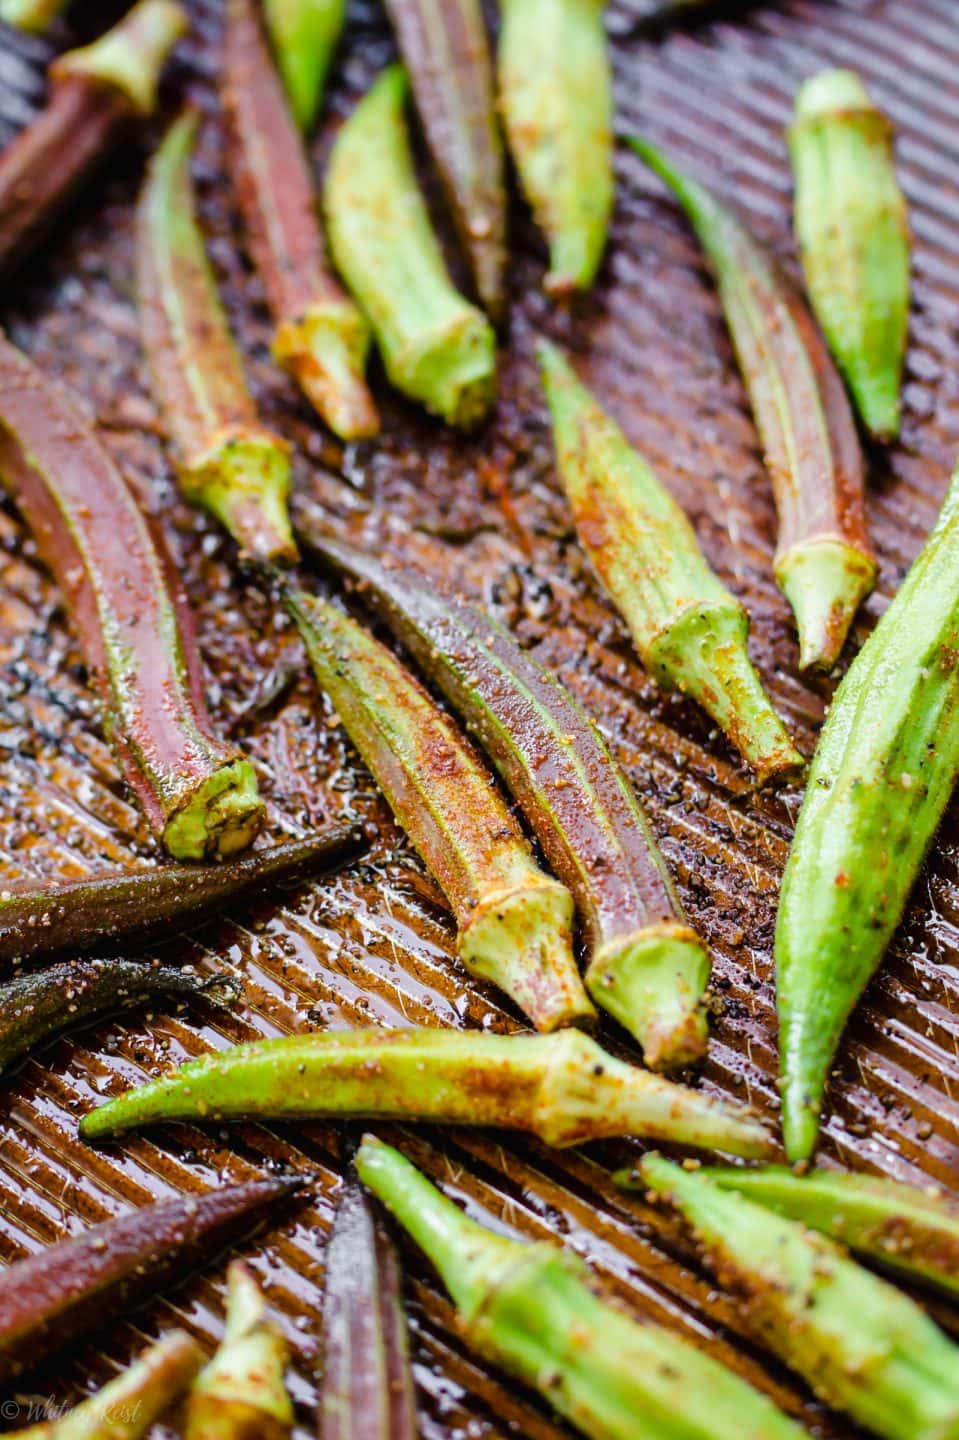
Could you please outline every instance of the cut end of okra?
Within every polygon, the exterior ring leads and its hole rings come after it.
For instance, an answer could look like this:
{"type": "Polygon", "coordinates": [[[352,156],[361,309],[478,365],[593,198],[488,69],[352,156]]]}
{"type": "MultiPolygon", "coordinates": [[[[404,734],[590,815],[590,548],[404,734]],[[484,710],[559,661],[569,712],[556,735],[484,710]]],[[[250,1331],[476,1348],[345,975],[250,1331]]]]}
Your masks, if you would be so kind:
{"type": "Polygon", "coordinates": [[[795,546],[776,562],[776,578],[794,613],[800,642],[800,669],[814,668],[831,670],[838,661],[851,624],[860,604],[874,586],[877,566],[871,557],[839,540],[821,541],[795,546]]]}
{"type": "Polygon", "coordinates": [[[641,1043],[645,1065],[656,1071],[683,1068],[704,1059],[709,1038],[703,996],[710,973],[710,954],[692,929],[678,924],[664,924],[606,944],[596,953],[586,973],[586,986],[597,1003],[610,1013],[641,1043]]]}
{"type": "Polygon", "coordinates": [[[427,336],[417,350],[400,356],[388,367],[397,386],[420,400],[429,409],[457,428],[468,430],[476,427],[485,419],[496,397],[496,342],[494,329],[482,313],[464,301],[449,322],[427,336]]]}
{"type": "Polygon", "coordinates": [[[252,841],[261,827],[265,812],[252,765],[245,759],[222,767],[207,779],[192,796],[188,804],[173,815],[165,828],[163,842],[169,854],[176,860],[201,860],[224,859],[246,848],[252,841]]]}
{"type": "Polygon", "coordinates": [[[47,30],[65,7],[66,0],[0,0],[0,20],[14,28],[31,33],[39,34],[47,30]]]}
{"type": "Polygon", "coordinates": [[[267,432],[245,427],[218,440],[208,453],[181,471],[183,489],[188,499],[211,512],[234,538],[244,554],[253,560],[284,565],[296,562],[298,554],[291,528],[287,505],[291,484],[289,452],[285,442],[267,432]]]}
{"type": "Polygon", "coordinates": [[[369,328],[357,308],[349,300],[316,303],[295,320],[286,322],[277,329],[272,349],[276,361],[293,376],[311,403],[336,435],[347,441],[376,436],[380,427],[379,415],[364,377],[365,364],[370,342],[369,328]]]}
{"type": "Polygon", "coordinates": [[[184,9],[172,0],[142,0],[113,29],[89,46],[69,52],[55,61],[51,68],[52,76],[81,76],[120,91],[135,110],[144,115],[152,113],[156,106],[158,80],[169,51],[188,29],[188,20],[184,9]]]}
{"type": "Polygon", "coordinates": [[[797,122],[814,120],[839,111],[873,108],[868,92],[857,74],[851,70],[838,68],[823,71],[813,76],[802,85],[797,94],[795,105],[795,118],[797,122]]]}

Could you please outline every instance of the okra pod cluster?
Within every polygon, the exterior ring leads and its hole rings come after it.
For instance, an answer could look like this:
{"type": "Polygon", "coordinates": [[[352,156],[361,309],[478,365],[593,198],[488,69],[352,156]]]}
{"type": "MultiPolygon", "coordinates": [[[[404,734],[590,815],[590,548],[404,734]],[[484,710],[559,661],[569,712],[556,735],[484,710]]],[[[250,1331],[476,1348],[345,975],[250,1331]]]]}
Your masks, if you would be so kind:
{"type": "Polygon", "coordinates": [[[659,683],[691,696],[705,708],[756,772],[759,782],[797,770],[803,762],[764,690],[747,652],[748,619],[745,611],[710,568],[687,517],[619,429],[576,378],[566,361],[553,347],[542,344],[540,357],[559,467],[580,538],[605,587],[626,620],[642,661],[659,683]]]}
{"type": "Polygon", "coordinates": [[[82,1138],[96,1140],[159,1121],[208,1119],[214,1122],[245,1117],[336,1116],[425,1120],[526,1130],[552,1146],[565,1147],[607,1137],[633,1135],[755,1158],[770,1154],[771,1138],[750,1110],[715,1099],[613,1058],[584,1034],[568,1028],[550,1036],[425,1030],[322,1032],[247,1044],[188,1063],[178,1071],[120,1095],[82,1117],[82,1138]]]}
{"type": "Polygon", "coordinates": [[[279,67],[296,121],[304,134],[311,129],[319,108],[331,59],[342,30],[346,6],[345,0],[264,0],[263,9],[279,67]]]}
{"type": "Polygon", "coordinates": [[[802,298],[746,228],[712,193],[682,172],[665,154],[645,140],[631,139],[632,147],[672,190],[689,217],[715,272],[723,307],[763,448],[779,516],[779,535],[774,567],[776,580],[794,611],[800,642],[800,667],[833,668],[859,604],[873,587],[877,566],[865,531],[863,458],[845,391],[820,333],[802,298]]]}
{"type": "Polygon", "coordinates": [[[795,178],[795,226],[808,290],[818,318],[867,428],[880,439],[892,439],[899,433],[901,380],[908,330],[910,247],[906,204],[894,168],[891,122],[874,104],[858,76],[850,70],[825,70],[805,82],[797,96],[789,143],[795,178]]]}
{"type": "Polygon", "coordinates": [[[458,924],[458,955],[471,972],[501,987],[541,1031],[571,1023],[588,1023],[596,1017],[580,979],[571,947],[573,901],[567,889],[538,868],[525,839],[477,753],[423,689],[389,651],[352,619],[328,602],[289,587],[285,602],[301,633],[318,680],[399,821],[448,898],[458,924]]]}
{"type": "Polygon", "coordinates": [[[455,291],[415,176],[404,116],[408,79],[400,66],[386,68],[342,128],[332,150],[324,188],[324,208],[332,252],[338,269],[370,322],[391,383],[454,426],[469,428],[483,420],[495,397],[495,334],[484,314],[455,291]]]}

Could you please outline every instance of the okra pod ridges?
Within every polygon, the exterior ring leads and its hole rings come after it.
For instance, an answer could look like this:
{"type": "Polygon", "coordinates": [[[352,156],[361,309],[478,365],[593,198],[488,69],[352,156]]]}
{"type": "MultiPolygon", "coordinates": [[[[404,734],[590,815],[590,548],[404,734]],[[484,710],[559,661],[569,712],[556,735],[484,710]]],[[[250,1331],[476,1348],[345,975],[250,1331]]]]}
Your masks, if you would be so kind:
{"type": "Polygon", "coordinates": [[[690,1225],[720,1283],[738,1298],[738,1312],[751,1333],[807,1381],[819,1397],[886,1440],[955,1440],[959,1433],[959,1351],[914,1301],[852,1260],[832,1241],[716,1185],[704,1172],[690,1172],[653,1154],[640,1161],[640,1172],[648,1188],[668,1199],[690,1225]]]}
{"type": "Polygon", "coordinates": [[[42,33],[50,27],[65,7],[66,0],[0,0],[0,20],[15,28],[32,33],[42,33]]]}
{"type": "Polygon", "coordinates": [[[826,70],[806,81],[797,93],[794,122],[788,135],[795,180],[795,224],[808,290],[818,318],[867,428],[881,440],[895,439],[900,427],[900,390],[908,327],[910,250],[907,206],[895,174],[892,128],[854,71],[826,70]]]}
{"type": "Polygon", "coordinates": [[[612,84],[601,0],[502,0],[498,63],[500,98],[508,142],[525,194],[549,246],[550,264],[544,287],[560,299],[590,287],[603,257],[614,196],[612,149],[612,84]]]}
{"type": "Polygon", "coordinates": [[[458,923],[460,957],[472,972],[501,987],[542,1031],[571,1023],[592,1024],[596,1014],[584,989],[572,950],[573,899],[565,887],[539,869],[517,824],[476,751],[395,656],[351,618],[330,603],[287,586],[283,594],[287,609],[297,624],[319,682],[398,819],[446,895],[458,923]]]}
{"type": "Polygon", "coordinates": [[[199,117],[188,110],[170,128],[152,160],[138,206],[136,236],[137,294],[143,344],[155,394],[166,419],[184,494],[218,518],[243,551],[256,559],[284,563],[297,558],[286,505],[291,483],[289,445],[261,424],[246,385],[241,362],[227,324],[195,211],[190,165],[199,117]]]}
{"type": "Polygon", "coordinates": [[[692,696],[713,717],[755,771],[759,782],[796,771],[804,763],[770,702],[747,653],[747,614],[710,568],[687,517],[609,416],[605,414],[556,348],[542,342],[538,353],[551,416],[558,464],[580,538],[604,586],[626,620],[643,663],[660,684],[692,696]]]}
{"type": "Polygon", "coordinates": [[[52,63],[51,74],[54,79],[63,76],[81,76],[121,92],[134,110],[144,115],[152,113],[156,106],[156,93],[160,72],[170,49],[189,27],[183,7],[172,0],[141,0],[124,18],[101,38],[89,46],[69,52],[52,63]]]}
{"type": "Polygon", "coordinates": [[[577,1256],[548,1243],[525,1243],[494,1234],[462,1213],[395,1149],[366,1136],[356,1158],[357,1171],[366,1185],[413,1237],[437,1269],[456,1306],[463,1334],[482,1354],[534,1388],[592,1440],[675,1440],[799,1440],[806,1433],[778,1411],[771,1401],[694,1346],[655,1324],[636,1324],[622,1310],[596,1296],[591,1272],[577,1256]]]}
{"type": "Polygon", "coordinates": [[[718,1100],[617,1060],[580,1032],[569,1029],[552,1034],[503,1036],[442,1030],[323,1032],[243,1045],[190,1063],[173,1073],[119,1096],[83,1117],[80,1129],[85,1140],[100,1139],[144,1124],[176,1119],[208,1119],[212,1122],[252,1116],[355,1116],[414,1119],[521,1129],[532,1132],[549,1145],[564,1147],[603,1137],[635,1135],[756,1158],[771,1154],[771,1137],[751,1110],[718,1100]]]}
{"type": "Polygon", "coordinates": [[[311,129],[319,108],[330,63],[342,30],[347,0],[264,0],[264,14],[292,110],[300,129],[306,134],[311,129]]]}
{"type": "Polygon", "coordinates": [[[404,116],[407,82],[403,68],[397,65],[386,68],[340,130],[327,169],[323,200],[331,249],[337,268],[372,326],[390,380],[398,388],[453,425],[469,429],[483,419],[495,399],[495,335],[487,317],[454,289],[415,176],[404,116]]]}

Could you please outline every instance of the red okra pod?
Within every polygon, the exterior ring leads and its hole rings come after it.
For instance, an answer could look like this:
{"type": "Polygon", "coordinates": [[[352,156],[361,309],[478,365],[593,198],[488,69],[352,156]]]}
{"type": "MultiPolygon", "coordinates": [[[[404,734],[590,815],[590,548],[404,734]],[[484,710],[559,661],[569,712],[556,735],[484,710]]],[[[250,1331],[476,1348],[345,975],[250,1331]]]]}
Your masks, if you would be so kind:
{"type": "Polygon", "coordinates": [[[131,119],[150,114],[155,107],[157,79],[170,49],[187,27],[183,8],[169,0],[143,0],[115,27],[94,44],[59,57],[50,68],[50,96],[44,111],[16,137],[0,157],[0,271],[6,271],[29,256],[58,214],[94,169],[103,162],[131,119]]]}
{"type": "Polygon", "coordinates": [[[303,543],[353,584],[361,598],[381,617],[462,719],[493,762],[543,848],[550,865],[576,897],[590,958],[585,982],[594,1000],[624,1024],[643,1045],[645,1063],[656,1069],[679,1067],[703,1057],[707,1036],[702,997],[709,973],[709,953],[688,923],[648,821],[628,781],[596,727],[569,692],[522,649],[502,626],[464,601],[445,598],[414,573],[387,567],[326,535],[303,533],[303,543]]]}
{"type": "Polygon", "coordinates": [[[227,0],[223,93],[230,126],[233,172],[251,254],[263,283],[275,325],[272,351],[278,363],[292,374],[331,430],[348,441],[378,433],[378,414],[362,374],[371,336],[365,319],[328,270],[307,157],[251,0],[227,0]]]}
{"type": "Polygon", "coordinates": [[[291,1194],[302,1184],[298,1177],[279,1176],[229,1185],[201,1195],[180,1196],[119,1215],[76,1236],[46,1248],[0,1272],[0,1384],[4,1384],[55,1351],[86,1335],[112,1318],[206,1264],[218,1249],[229,1244],[259,1210],[291,1194]]]}
{"type": "Polygon", "coordinates": [[[228,856],[250,844],[264,813],[252,765],[237,748],[215,739],[204,696],[202,674],[187,602],[159,534],[150,527],[121,474],[64,388],[46,379],[21,352],[0,336],[0,477],[33,532],[42,557],[63,591],[101,704],[103,724],[125,778],[138,798],[149,824],[175,859],[228,856]]]}
{"type": "Polygon", "coordinates": [[[864,465],[854,421],[842,381],[807,305],[767,252],[717,197],[679,170],[667,156],[643,139],[630,139],[631,146],[676,194],[711,262],[764,452],[779,516],[779,534],[774,567],[776,579],[794,611],[800,642],[800,666],[834,667],[859,604],[873,587],[877,566],[866,534],[863,497],[864,465]]]}

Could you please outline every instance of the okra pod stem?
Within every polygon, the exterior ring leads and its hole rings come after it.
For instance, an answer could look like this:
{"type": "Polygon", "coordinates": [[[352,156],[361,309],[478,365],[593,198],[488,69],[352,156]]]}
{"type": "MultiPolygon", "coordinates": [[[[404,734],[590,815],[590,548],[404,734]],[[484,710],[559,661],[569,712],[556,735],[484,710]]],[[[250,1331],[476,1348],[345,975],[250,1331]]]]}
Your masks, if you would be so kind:
{"type": "Polygon", "coordinates": [[[48,29],[59,16],[66,6],[67,0],[0,0],[0,20],[15,28],[32,33],[42,33],[48,29]]]}
{"type": "Polygon", "coordinates": [[[189,168],[199,116],[188,112],[172,125],[153,158],[138,206],[136,238],[137,287],[142,340],[156,398],[165,416],[185,497],[212,512],[250,557],[285,563],[296,558],[287,509],[290,480],[289,445],[261,424],[243,374],[242,364],[227,324],[195,211],[189,168]]]}
{"type": "Polygon", "coordinates": [[[711,570],[687,517],[609,416],[605,414],[556,349],[542,343],[540,361],[551,414],[558,463],[579,536],[608,593],[625,618],[642,661],[659,684],[691,696],[707,710],[755,771],[759,782],[797,770],[803,762],[765,692],[747,651],[748,618],[744,609],[711,570]]]}
{"type": "Polygon", "coordinates": [[[959,673],[954,662],[959,640],[959,474],[953,480],[937,524],[896,595],[839,686],[817,745],[782,885],[775,940],[784,1141],[790,1161],[808,1159],[816,1144],[826,1078],[847,1019],[888,946],[959,774],[959,673]]]}
{"type": "Polygon", "coordinates": [[[826,70],[806,81],[797,95],[789,142],[795,180],[795,224],[808,291],[823,331],[847,381],[865,426],[884,441],[898,436],[900,421],[900,386],[906,346],[909,309],[909,234],[906,204],[895,174],[891,122],[874,104],[858,76],[850,70],[826,70]]]}
{"type": "Polygon", "coordinates": [[[245,1117],[338,1116],[418,1120],[511,1128],[532,1132],[550,1146],[564,1147],[613,1136],[632,1135],[753,1157],[770,1154],[770,1136],[749,1109],[725,1103],[613,1058],[583,1033],[569,1029],[550,1035],[510,1035],[423,1029],[398,1031],[368,1030],[306,1034],[244,1045],[191,1062],[172,1074],[120,1095],[82,1118],[82,1138],[96,1140],[150,1123],[180,1119],[220,1121],[245,1117]]]}
{"type": "Polygon", "coordinates": [[[370,337],[366,320],[329,272],[314,199],[308,161],[251,0],[228,0],[224,61],[223,91],[230,132],[236,189],[246,228],[250,251],[260,275],[274,320],[273,354],[278,363],[291,373],[331,429],[347,441],[376,434],[380,425],[363,373],[370,337]]]}
{"type": "Polygon", "coordinates": [[[465,602],[444,598],[413,573],[390,568],[324,535],[306,533],[302,543],[354,584],[359,595],[381,617],[462,719],[489,756],[538,839],[553,870],[574,894],[584,926],[589,957],[586,984],[593,999],[626,1026],[642,1044],[647,1066],[664,1070],[693,1063],[705,1054],[707,1034],[702,998],[709,974],[709,953],[686,919],[648,821],[630,785],[599,732],[569,692],[515,643],[503,627],[465,602]]]}
{"type": "Polygon", "coordinates": [[[459,237],[470,264],[474,286],[482,305],[496,318],[502,311],[505,262],[506,198],[502,150],[496,121],[492,65],[480,0],[385,0],[410,77],[416,105],[449,200],[459,237]]]}
{"type": "Polygon", "coordinates": [[[573,900],[566,888],[540,870],[521,831],[477,753],[397,659],[355,621],[328,602],[289,587],[285,594],[286,607],[298,626],[318,680],[393,811],[447,897],[458,923],[458,954],[469,971],[500,986],[530,1018],[537,1029],[551,1030],[563,1024],[591,1022],[596,1016],[580,980],[571,947],[573,900]]]}
{"type": "Polygon", "coordinates": [[[720,1187],[702,1173],[688,1172],[658,1156],[647,1156],[639,1166],[647,1187],[670,1201],[690,1225],[720,1283],[737,1296],[738,1313],[757,1339],[767,1344],[781,1360],[802,1375],[821,1398],[887,1440],[953,1440],[959,1433],[959,1351],[913,1301],[848,1258],[838,1246],[791,1220],[785,1219],[720,1187]]]}
{"type": "Polygon", "coordinates": [[[300,1185],[299,1178],[275,1176],[221,1187],[205,1194],[185,1195],[130,1211],[38,1252],[0,1272],[0,1384],[4,1384],[55,1351],[92,1332],[118,1314],[202,1266],[252,1220],[257,1212],[294,1192],[300,1185]]]}
{"type": "Polygon", "coordinates": [[[218,1350],[193,1383],[186,1407],[185,1440],[284,1440],[291,1434],[295,1416],[283,1377],[288,1359],[287,1346],[278,1328],[268,1320],[265,1299],[248,1267],[237,1260],[229,1266],[226,1332],[218,1350]]]}
{"type": "Polygon", "coordinates": [[[800,667],[833,668],[859,605],[873,587],[877,567],[865,530],[863,460],[847,396],[824,341],[802,298],[746,228],[705,188],[680,171],[668,157],[647,141],[633,138],[628,142],[673,192],[687,214],[715,272],[723,307],[764,451],[779,516],[779,535],[774,567],[776,580],[794,611],[800,642],[800,667]]]}
{"type": "Polygon", "coordinates": [[[544,285],[549,293],[562,298],[590,288],[603,256],[614,196],[612,149],[612,83],[603,20],[604,0],[500,0],[501,24],[498,58],[500,100],[509,145],[525,195],[549,246],[550,262],[544,285]]]}
{"type": "Polygon", "coordinates": [[[104,727],[124,776],[139,800],[149,825],[175,859],[189,860],[230,855],[248,846],[261,824],[263,809],[253,768],[239,749],[213,738],[189,608],[159,533],[152,531],[124,480],[64,388],[45,379],[29,360],[0,335],[0,477],[34,534],[41,555],[65,595],[101,705],[104,727]]]}
{"type": "Polygon", "coordinates": [[[342,128],[332,150],[324,188],[324,207],[331,250],[338,269],[370,322],[391,382],[452,425],[469,428],[483,420],[495,398],[495,335],[485,315],[459,295],[452,284],[416,179],[403,112],[407,89],[406,74],[400,66],[388,66],[342,128]]]}
{"type": "MultiPolygon", "coordinates": [[[[95,169],[103,163],[129,123],[155,110],[157,80],[170,50],[188,25],[182,7],[171,0],[142,0],[117,25],[94,44],[62,55],[50,66],[50,96],[43,112],[0,154],[0,272],[5,272],[32,254],[54,220],[95,169]]],[[[43,28],[57,7],[6,0],[1,17],[26,28],[43,28]]]]}
{"type": "Polygon", "coordinates": [[[264,0],[263,9],[276,57],[293,113],[301,131],[305,133],[311,129],[319,108],[331,60],[341,33],[345,16],[346,0],[264,0]]]}
{"type": "Polygon", "coordinates": [[[456,1306],[458,1327],[480,1354],[532,1387],[592,1440],[703,1440],[800,1440],[806,1432],[779,1412],[771,1401],[699,1349],[657,1325],[639,1323],[595,1294],[591,1272],[579,1258],[548,1243],[523,1243],[493,1233],[466,1216],[419,1173],[399,1151],[366,1136],[355,1161],[362,1180],[422,1248],[439,1273],[456,1306]]]}
{"type": "Polygon", "coordinates": [[[319,1440],[415,1440],[417,1433],[416,1405],[408,1350],[407,1326],[402,1304],[400,1269],[394,1247],[373,1212],[362,1188],[354,1181],[347,1181],[337,1208],[325,1259],[323,1319],[324,1349],[318,1431],[319,1440]]]}

